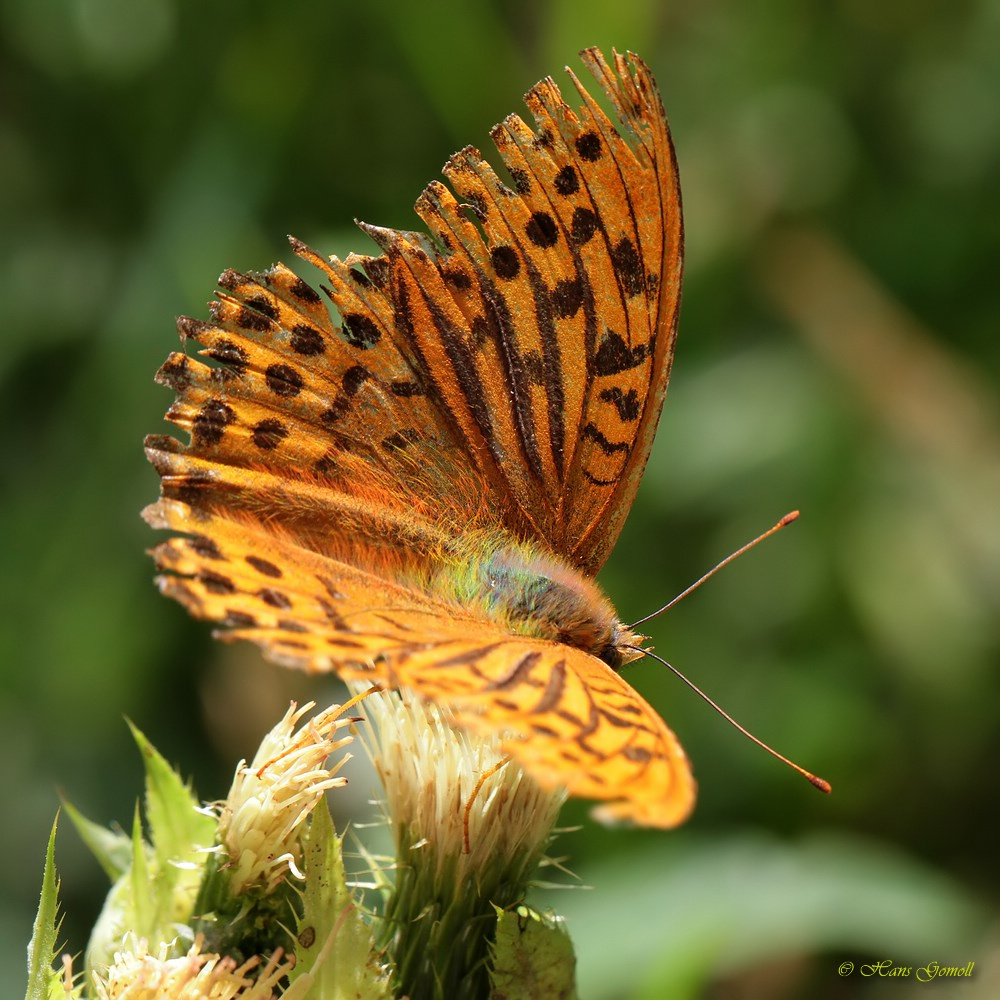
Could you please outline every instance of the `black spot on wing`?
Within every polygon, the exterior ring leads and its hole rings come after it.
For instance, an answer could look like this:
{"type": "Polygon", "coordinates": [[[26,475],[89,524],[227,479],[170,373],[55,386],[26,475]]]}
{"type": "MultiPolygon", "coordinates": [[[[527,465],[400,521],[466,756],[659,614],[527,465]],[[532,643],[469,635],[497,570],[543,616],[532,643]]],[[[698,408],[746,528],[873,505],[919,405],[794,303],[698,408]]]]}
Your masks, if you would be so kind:
{"type": "Polygon", "coordinates": [[[613,266],[627,297],[632,297],[641,293],[645,290],[644,270],[640,256],[633,242],[624,236],[612,250],[611,256],[613,266]]]}
{"type": "Polygon", "coordinates": [[[349,344],[361,350],[366,350],[375,346],[381,340],[381,332],[375,323],[369,316],[359,313],[344,315],[342,329],[343,335],[349,344]]]}
{"type": "Polygon", "coordinates": [[[561,169],[554,179],[554,185],[558,193],[565,196],[574,194],[579,188],[579,179],[575,168],[571,165],[567,165],[561,169]]]}
{"type": "Polygon", "coordinates": [[[558,242],[559,230],[552,216],[548,212],[538,211],[533,214],[526,228],[526,234],[532,243],[542,248],[550,248],[558,242]]]}
{"type": "Polygon", "coordinates": [[[179,500],[196,509],[204,500],[204,492],[214,487],[215,479],[209,472],[199,472],[186,475],[173,482],[163,479],[162,484],[163,496],[179,500]]]}
{"type": "Polygon", "coordinates": [[[526,379],[529,383],[538,386],[542,386],[546,385],[546,376],[544,363],[541,354],[536,351],[528,351],[523,354],[521,359],[523,371],[526,379]]]}
{"type": "Polygon", "coordinates": [[[231,595],[236,593],[237,589],[234,583],[227,577],[221,574],[210,571],[203,571],[196,576],[199,581],[209,593],[220,595],[231,595]]]}
{"type": "Polygon", "coordinates": [[[552,303],[556,316],[560,318],[568,318],[574,316],[579,310],[583,302],[583,284],[580,276],[572,279],[560,279],[552,291],[552,303]]]}
{"type": "Polygon", "coordinates": [[[238,311],[236,319],[237,324],[242,328],[259,332],[265,332],[269,330],[273,327],[273,323],[271,319],[254,309],[245,306],[241,306],[238,311]]]}
{"type": "Polygon", "coordinates": [[[214,445],[220,443],[226,428],[236,420],[236,413],[229,405],[217,400],[208,400],[194,417],[192,424],[192,435],[196,443],[204,445],[214,445]]]}
{"type": "Polygon", "coordinates": [[[198,555],[211,560],[222,561],[226,561],[225,557],[215,541],[209,537],[204,535],[196,534],[189,536],[186,540],[187,546],[198,555]]]}
{"type": "Polygon", "coordinates": [[[511,177],[514,183],[514,187],[518,194],[523,195],[529,193],[531,186],[529,175],[524,169],[512,166],[509,170],[511,177]]]}
{"type": "Polygon", "coordinates": [[[306,303],[313,305],[318,305],[322,301],[318,293],[301,278],[296,277],[288,286],[289,292],[300,301],[306,303]]]}
{"type": "Polygon", "coordinates": [[[604,453],[609,456],[623,452],[627,453],[631,447],[631,442],[619,442],[609,440],[592,422],[585,425],[582,432],[583,436],[595,442],[604,453]]]}
{"type": "Polygon", "coordinates": [[[388,452],[405,450],[411,444],[419,440],[420,436],[418,432],[411,428],[400,430],[382,439],[380,443],[383,450],[388,452]]]}
{"type": "Polygon", "coordinates": [[[354,365],[344,371],[341,382],[344,392],[349,396],[355,396],[361,387],[371,376],[371,372],[364,365],[354,365]]]}
{"type": "Polygon", "coordinates": [[[289,597],[284,593],[272,588],[263,588],[258,592],[258,596],[268,605],[279,610],[288,610],[292,607],[292,603],[289,597]]]}
{"type": "Polygon", "coordinates": [[[337,394],[331,403],[331,405],[319,414],[319,418],[322,424],[327,428],[331,428],[345,416],[349,410],[351,405],[350,401],[346,394],[341,392],[337,394]]]}
{"type": "Polygon", "coordinates": [[[585,245],[594,237],[599,227],[599,218],[593,210],[585,207],[578,207],[574,210],[571,220],[570,235],[573,243],[579,246],[585,245]]]}
{"type": "Polygon", "coordinates": [[[619,387],[612,387],[600,391],[599,398],[603,401],[609,403],[615,407],[621,420],[625,422],[634,422],[641,413],[641,405],[637,391],[633,388],[623,393],[619,387]]]}
{"type": "Polygon", "coordinates": [[[260,421],[252,428],[251,439],[256,447],[265,451],[274,449],[287,437],[289,432],[287,428],[278,418],[267,418],[260,421]]]}
{"type": "Polygon", "coordinates": [[[469,209],[476,217],[481,222],[485,222],[488,212],[488,207],[485,198],[478,192],[470,192],[461,196],[465,199],[463,207],[469,209]]]}
{"type": "Polygon", "coordinates": [[[243,374],[249,364],[249,356],[245,349],[230,340],[224,339],[216,342],[205,351],[206,355],[224,364],[238,374],[243,374]]]}
{"type": "Polygon", "coordinates": [[[343,471],[336,452],[332,450],[329,450],[315,462],[313,468],[316,474],[331,481],[339,481],[343,476],[343,471]]]}
{"type": "Polygon", "coordinates": [[[424,395],[424,391],[421,385],[415,381],[409,380],[395,380],[389,383],[389,391],[395,396],[402,398],[424,395]]]}
{"type": "Polygon", "coordinates": [[[232,609],[226,609],[221,623],[231,628],[252,628],[256,626],[257,622],[254,616],[243,611],[232,609]]]}
{"type": "Polygon", "coordinates": [[[371,284],[380,289],[384,289],[388,283],[390,272],[388,261],[384,258],[365,257],[363,266],[364,272],[371,284]]]}
{"type": "Polygon", "coordinates": [[[161,367],[157,372],[155,378],[158,383],[169,387],[179,394],[190,388],[192,381],[192,375],[190,369],[190,359],[185,355],[177,353],[171,356],[161,367]]]}
{"type": "Polygon", "coordinates": [[[265,380],[268,387],[273,393],[284,398],[292,398],[300,393],[304,384],[302,377],[297,370],[287,364],[277,363],[269,366],[265,371],[265,380]]]}
{"type": "Polygon", "coordinates": [[[491,250],[491,258],[494,270],[498,277],[504,280],[511,280],[518,276],[520,269],[520,259],[517,253],[511,246],[501,245],[491,250]]]}
{"type": "Polygon", "coordinates": [[[246,304],[258,312],[272,320],[277,320],[278,316],[278,312],[274,305],[265,297],[261,295],[246,298],[246,304]]]}
{"type": "Polygon", "coordinates": [[[576,138],[576,144],[577,151],[582,160],[593,162],[600,158],[602,154],[602,144],[599,136],[593,131],[587,131],[576,138]]]}
{"type": "Polygon", "coordinates": [[[469,274],[458,267],[443,270],[442,275],[447,282],[460,291],[466,291],[470,289],[472,285],[472,280],[469,274]]]}
{"type": "Polygon", "coordinates": [[[277,579],[283,576],[282,570],[275,564],[261,557],[252,554],[245,556],[245,561],[263,575],[277,579]]]}
{"type": "Polygon", "coordinates": [[[293,351],[304,356],[314,356],[324,353],[325,345],[322,335],[318,329],[306,324],[296,324],[290,332],[290,345],[293,351]]]}
{"type": "Polygon", "coordinates": [[[649,343],[642,343],[633,348],[629,347],[620,335],[609,329],[605,333],[599,345],[594,361],[595,374],[602,377],[611,376],[638,366],[647,358],[649,351],[649,343]]]}

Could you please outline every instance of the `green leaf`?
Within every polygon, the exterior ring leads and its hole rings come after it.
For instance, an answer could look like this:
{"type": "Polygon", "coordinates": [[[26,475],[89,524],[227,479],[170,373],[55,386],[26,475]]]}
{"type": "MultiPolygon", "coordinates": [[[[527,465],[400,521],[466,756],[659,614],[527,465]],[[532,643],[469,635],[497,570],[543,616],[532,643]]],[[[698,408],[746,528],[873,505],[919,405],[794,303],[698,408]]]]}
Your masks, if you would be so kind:
{"type": "Polygon", "coordinates": [[[86,818],[70,802],[63,800],[63,806],[78,834],[113,882],[120,878],[128,869],[131,859],[131,840],[126,834],[108,829],[86,818]]]}
{"type": "Polygon", "coordinates": [[[541,914],[522,904],[512,912],[497,908],[497,925],[491,972],[491,1000],[530,1000],[534,998],[556,998],[560,1000],[574,1000],[577,996],[575,985],[575,957],[572,944],[562,919],[550,913],[541,914]]]}
{"type": "Polygon", "coordinates": [[[88,982],[92,981],[95,972],[104,973],[113,961],[115,952],[121,948],[124,936],[130,928],[133,915],[131,904],[131,877],[125,874],[112,886],[91,932],[85,955],[86,978],[88,982]]]}
{"type": "Polygon", "coordinates": [[[71,818],[85,841],[115,881],[88,942],[86,959],[88,971],[106,969],[127,931],[147,939],[151,948],[178,938],[178,929],[190,923],[192,911],[217,829],[215,817],[201,809],[192,791],[136,727],[128,723],[142,756],[146,775],[145,804],[151,845],[144,840],[142,818],[137,804],[130,837],[114,834],[87,820],[69,806],[71,818]]]}
{"type": "Polygon", "coordinates": [[[86,966],[89,980],[95,972],[103,973],[113,961],[115,951],[120,948],[125,935],[130,932],[149,941],[152,949],[163,939],[156,933],[157,925],[167,923],[158,919],[157,899],[166,886],[164,880],[154,881],[150,866],[150,849],[143,839],[140,812],[136,804],[130,841],[130,856],[128,869],[111,888],[92,931],[86,954],[86,966]]]}
{"type": "Polygon", "coordinates": [[[308,997],[312,1000],[386,1000],[393,995],[387,970],[380,964],[371,928],[365,921],[358,903],[346,885],[342,854],[342,838],[336,834],[325,799],[314,809],[303,854],[305,869],[305,887],[302,895],[303,913],[297,929],[296,965],[291,974],[291,986],[282,997],[289,1000],[308,997]]]}
{"type": "Polygon", "coordinates": [[[142,821],[137,803],[132,821],[132,835],[129,841],[129,867],[111,888],[91,933],[86,956],[88,980],[96,972],[103,972],[111,964],[127,933],[132,932],[139,938],[146,938],[152,949],[163,940],[169,940],[176,932],[169,919],[170,909],[171,883],[168,879],[156,878],[151,864],[152,852],[142,835],[142,821]]]}
{"type": "MultiPolygon", "coordinates": [[[[61,921],[58,912],[59,881],[56,870],[54,854],[58,817],[53,823],[48,842],[39,907],[35,918],[31,940],[28,946],[28,983],[25,996],[27,1000],[43,1000],[66,995],[62,987],[62,972],[52,968],[57,949],[57,938],[61,921]]],[[[78,996],[80,991],[74,990],[72,996],[78,996]]]]}
{"type": "Polygon", "coordinates": [[[202,810],[193,790],[156,750],[139,729],[129,722],[130,729],[143,758],[146,775],[146,817],[156,856],[162,864],[184,862],[202,862],[200,852],[212,845],[216,827],[215,819],[202,810]]]}
{"type": "Polygon", "coordinates": [[[173,924],[188,924],[217,831],[217,819],[202,808],[193,790],[146,738],[130,721],[129,726],[143,759],[146,774],[145,817],[153,850],[143,852],[140,859],[141,832],[137,827],[133,834],[132,902],[137,922],[151,943],[170,940],[175,936],[173,924]]]}
{"type": "MultiPolygon", "coordinates": [[[[148,938],[152,944],[154,937],[154,919],[158,909],[156,895],[156,886],[151,876],[147,855],[147,849],[142,834],[141,817],[137,806],[134,814],[132,840],[132,862],[128,880],[131,890],[129,902],[131,917],[126,926],[135,931],[138,936],[148,938]]],[[[165,880],[158,879],[157,882],[162,892],[165,880]]]]}

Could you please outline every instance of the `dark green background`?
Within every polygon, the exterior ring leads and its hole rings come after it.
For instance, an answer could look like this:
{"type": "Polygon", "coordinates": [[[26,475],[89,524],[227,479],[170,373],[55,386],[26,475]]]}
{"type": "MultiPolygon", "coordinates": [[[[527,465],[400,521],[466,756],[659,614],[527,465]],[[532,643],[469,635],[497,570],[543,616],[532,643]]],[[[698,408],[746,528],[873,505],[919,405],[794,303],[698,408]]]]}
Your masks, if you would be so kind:
{"type": "MultiPolygon", "coordinates": [[[[1000,431],[997,278],[1000,220],[1000,6],[987,0],[612,2],[195,3],[188,0],[5,0],[0,5],[0,253],[2,272],[0,555],[0,803],[0,978],[17,994],[58,789],[95,820],[129,823],[142,772],[121,716],[128,714],[209,799],[224,795],[232,768],[295,696],[331,694],[226,647],[154,591],[146,549],[154,540],[137,515],[158,488],[139,446],[171,400],[151,375],[176,342],[174,316],[204,316],[217,273],[288,260],[287,232],[330,254],[366,248],[351,219],[412,228],[412,201],[455,148],[478,143],[540,75],[556,75],[584,44],[637,49],[656,71],[674,132],[686,201],[688,267],[676,366],[659,437],[631,519],[602,580],[626,621],[648,612],[791,507],[803,508],[802,522],[739,562],[652,627],[658,648],[754,732],[835,784],[827,799],[752,746],[652,661],[628,672],[684,740],[701,786],[696,817],[679,833],[603,830],[574,803],[565,818],[584,827],[558,843],[590,890],[545,897],[572,920],[584,997],[814,997],[927,995],[916,981],[861,976],[860,965],[882,958],[906,966],[978,963],[966,996],[997,995],[1000,942],[996,929],[1000,596],[1000,431]]],[[[105,886],[65,820],[57,847],[71,947],[80,948],[105,886]]],[[[365,818],[370,779],[358,775],[349,807],[365,818]]]]}

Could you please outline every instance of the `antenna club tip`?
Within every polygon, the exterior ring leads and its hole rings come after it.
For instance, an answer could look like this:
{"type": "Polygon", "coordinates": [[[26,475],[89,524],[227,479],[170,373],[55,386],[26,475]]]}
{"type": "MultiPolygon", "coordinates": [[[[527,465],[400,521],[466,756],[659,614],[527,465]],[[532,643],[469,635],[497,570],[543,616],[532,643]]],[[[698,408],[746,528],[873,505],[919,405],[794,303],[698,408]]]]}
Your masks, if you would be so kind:
{"type": "Polygon", "coordinates": [[[779,522],[779,526],[783,527],[797,520],[800,516],[800,510],[793,510],[784,516],[779,522]]]}
{"type": "Polygon", "coordinates": [[[810,774],[806,774],[807,778],[813,786],[817,788],[825,794],[830,794],[832,791],[832,785],[824,779],[815,775],[810,774]]]}

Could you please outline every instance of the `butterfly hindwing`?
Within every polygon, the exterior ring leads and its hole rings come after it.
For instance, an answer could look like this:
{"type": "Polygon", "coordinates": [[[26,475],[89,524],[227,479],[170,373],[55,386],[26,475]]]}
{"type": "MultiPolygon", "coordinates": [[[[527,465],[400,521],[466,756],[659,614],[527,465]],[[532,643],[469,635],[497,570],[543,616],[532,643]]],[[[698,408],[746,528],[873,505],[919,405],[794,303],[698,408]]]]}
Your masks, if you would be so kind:
{"type": "Polygon", "coordinates": [[[414,587],[402,587],[373,570],[319,555],[248,521],[231,521],[212,515],[195,516],[183,503],[160,500],[146,514],[155,525],[189,532],[160,543],[153,552],[160,568],[169,572],[160,578],[161,588],[195,615],[226,625],[225,638],[253,640],[278,662],[309,671],[334,671],[347,679],[407,690],[446,709],[455,723],[475,732],[503,734],[503,748],[542,784],[602,802],[599,816],[664,827],[675,825],[690,811],[694,790],[684,753],[672,732],[646,702],[602,661],[559,643],[513,638],[493,624],[444,604],[414,587]]]}
{"type": "Polygon", "coordinates": [[[602,802],[595,815],[605,820],[625,820],[648,826],[673,827],[685,819],[693,806],[695,787],[686,757],[674,734],[641,696],[606,664],[582,651],[558,644],[486,636],[476,639],[461,638],[420,652],[406,653],[389,663],[393,681],[436,703],[447,705],[454,719],[466,729],[487,734],[503,732],[503,748],[543,785],[566,788],[570,794],[602,802]]]}

